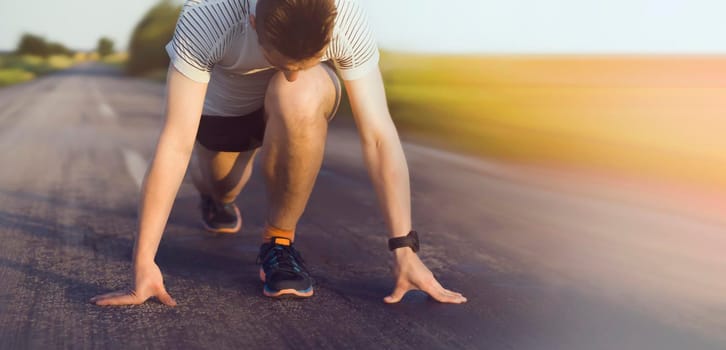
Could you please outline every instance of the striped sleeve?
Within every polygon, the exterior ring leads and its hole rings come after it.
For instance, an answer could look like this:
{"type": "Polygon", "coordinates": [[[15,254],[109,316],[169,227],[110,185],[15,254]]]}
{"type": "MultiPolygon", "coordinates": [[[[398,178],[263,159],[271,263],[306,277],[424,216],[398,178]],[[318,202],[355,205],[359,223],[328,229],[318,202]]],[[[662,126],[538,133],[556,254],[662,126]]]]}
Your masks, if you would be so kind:
{"type": "Polygon", "coordinates": [[[246,16],[248,5],[246,0],[228,1],[202,2],[198,0],[188,0],[185,4],[177,23],[172,40],[166,45],[166,50],[175,68],[192,80],[203,83],[208,83],[210,79],[212,68],[223,57],[225,50],[229,45],[234,32],[242,30],[240,23],[242,16],[246,16]]]}
{"type": "Polygon", "coordinates": [[[339,0],[337,7],[338,15],[336,21],[336,27],[333,39],[329,45],[329,56],[334,60],[343,80],[354,80],[362,77],[377,67],[379,59],[379,51],[368,21],[366,14],[356,0],[339,0]]]}

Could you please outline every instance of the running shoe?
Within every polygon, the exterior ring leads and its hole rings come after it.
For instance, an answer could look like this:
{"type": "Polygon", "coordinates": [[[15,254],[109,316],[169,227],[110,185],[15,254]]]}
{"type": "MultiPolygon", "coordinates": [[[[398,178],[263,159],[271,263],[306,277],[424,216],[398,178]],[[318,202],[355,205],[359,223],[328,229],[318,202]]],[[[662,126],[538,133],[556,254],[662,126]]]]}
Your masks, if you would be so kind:
{"type": "Polygon", "coordinates": [[[257,263],[261,265],[260,270],[260,277],[264,284],[263,293],[265,296],[278,298],[283,297],[306,298],[312,296],[314,292],[310,275],[304,265],[304,262],[300,254],[294,247],[291,241],[285,238],[274,237],[271,243],[265,243],[261,245],[257,263]]]}
{"type": "Polygon", "coordinates": [[[211,196],[206,195],[202,195],[201,200],[202,224],[207,231],[214,233],[224,233],[231,234],[236,233],[241,229],[242,220],[239,208],[233,203],[221,203],[215,202],[211,196]]]}

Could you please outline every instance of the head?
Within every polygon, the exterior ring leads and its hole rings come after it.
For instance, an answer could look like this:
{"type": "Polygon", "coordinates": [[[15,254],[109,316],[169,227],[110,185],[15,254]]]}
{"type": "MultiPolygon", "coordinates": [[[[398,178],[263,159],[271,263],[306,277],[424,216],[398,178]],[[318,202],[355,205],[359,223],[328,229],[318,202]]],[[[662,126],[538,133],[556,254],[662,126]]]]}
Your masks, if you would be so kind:
{"type": "Polygon", "coordinates": [[[315,66],[323,55],[331,39],[335,20],[337,13],[334,0],[258,0],[256,7],[256,15],[251,18],[252,26],[257,32],[260,44],[267,59],[271,64],[284,73],[288,81],[294,81],[297,72],[315,66]]]}

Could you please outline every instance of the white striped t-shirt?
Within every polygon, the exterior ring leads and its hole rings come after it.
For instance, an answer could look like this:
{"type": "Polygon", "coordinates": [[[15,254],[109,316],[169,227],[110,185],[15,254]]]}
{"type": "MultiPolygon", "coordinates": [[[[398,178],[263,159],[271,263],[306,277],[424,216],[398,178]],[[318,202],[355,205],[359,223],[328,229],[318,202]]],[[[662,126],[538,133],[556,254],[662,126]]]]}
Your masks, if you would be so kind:
{"type": "MultiPolygon", "coordinates": [[[[204,108],[204,115],[239,116],[253,112],[262,106],[267,83],[276,71],[264,57],[255,31],[250,24],[250,14],[254,15],[257,0],[187,0],[179,18],[172,41],[167,44],[166,49],[174,67],[187,77],[198,82],[209,83],[204,108]]],[[[356,0],[335,0],[338,15],[335,21],[331,42],[321,61],[331,60],[344,80],[356,80],[377,67],[379,56],[378,49],[364,12],[356,0]]]]}

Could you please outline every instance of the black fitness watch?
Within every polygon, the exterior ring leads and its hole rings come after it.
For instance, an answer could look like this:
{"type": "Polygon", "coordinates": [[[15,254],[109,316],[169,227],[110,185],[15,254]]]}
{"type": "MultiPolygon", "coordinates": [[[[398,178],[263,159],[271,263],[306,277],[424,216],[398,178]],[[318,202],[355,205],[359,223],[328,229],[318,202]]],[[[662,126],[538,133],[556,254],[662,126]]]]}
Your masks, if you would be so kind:
{"type": "Polygon", "coordinates": [[[388,244],[390,250],[392,251],[396,249],[406,247],[410,247],[414,252],[418,252],[420,248],[418,235],[416,231],[410,231],[408,235],[403,237],[397,237],[389,239],[388,244]]]}

